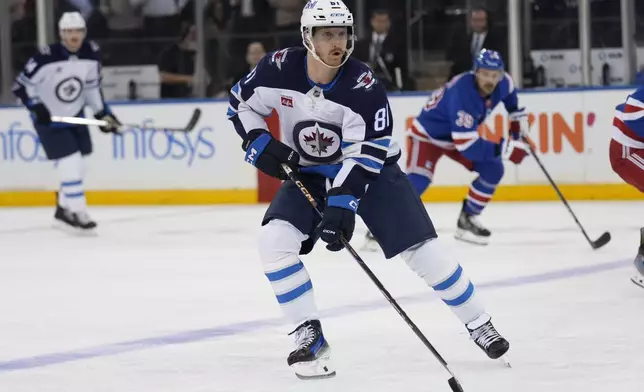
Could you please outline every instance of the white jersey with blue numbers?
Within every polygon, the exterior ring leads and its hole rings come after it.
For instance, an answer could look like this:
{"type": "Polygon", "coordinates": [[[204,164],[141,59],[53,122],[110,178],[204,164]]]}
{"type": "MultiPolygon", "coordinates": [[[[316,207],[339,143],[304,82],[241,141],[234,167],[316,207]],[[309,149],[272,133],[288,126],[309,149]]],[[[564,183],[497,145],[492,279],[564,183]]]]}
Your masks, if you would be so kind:
{"type": "Polygon", "coordinates": [[[85,41],[77,53],[70,53],[62,44],[58,43],[45,47],[27,62],[22,73],[17,77],[13,89],[14,94],[28,107],[41,102],[46,106],[52,115],[65,116],[75,116],[81,114],[85,105],[90,105],[96,113],[102,110],[104,106],[100,88],[100,56],[98,46],[92,42],[85,41]]]}
{"type": "Polygon", "coordinates": [[[266,55],[254,70],[232,88],[228,115],[242,139],[252,129],[267,129],[264,118],[269,116],[274,109],[279,115],[281,140],[300,154],[301,171],[318,173],[333,179],[333,187],[346,186],[358,197],[364,193],[367,185],[380,171],[385,163],[396,162],[400,155],[400,148],[392,139],[392,114],[385,89],[374,77],[368,66],[357,60],[349,59],[340,69],[335,79],[327,85],[316,84],[309,79],[306,69],[307,50],[301,48],[289,48],[266,55]]]}

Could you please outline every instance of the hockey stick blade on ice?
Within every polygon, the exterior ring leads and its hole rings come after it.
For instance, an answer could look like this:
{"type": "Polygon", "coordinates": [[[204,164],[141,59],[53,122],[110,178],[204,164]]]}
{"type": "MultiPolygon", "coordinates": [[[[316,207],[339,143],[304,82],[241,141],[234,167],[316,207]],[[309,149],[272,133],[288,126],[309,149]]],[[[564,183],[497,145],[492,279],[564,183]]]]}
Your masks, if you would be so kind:
{"type": "MultiPolygon", "coordinates": [[[[416,335],[431,352],[434,356],[451,376],[448,383],[453,392],[464,392],[458,380],[446,361],[438,352],[392,296],[354,249],[344,238],[340,239],[345,248],[378,288],[393,308],[394,308],[416,335]]],[[[282,169],[289,178],[299,189],[313,207],[318,215],[322,218],[323,214],[317,202],[308,190],[288,165],[282,163],[282,169]]]]}
{"type": "MultiPolygon", "coordinates": [[[[131,129],[146,129],[171,132],[191,132],[195,127],[201,116],[201,109],[197,108],[193,112],[188,123],[185,127],[150,126],[138,124],[125,124],[115,127],[120,131],[131,129]]],[[[77,125],[87,125],[103,127],[109,127],[113,124],[107,121],[95,119],[78,117],[56,116],[51,116],[51,121],[56,122],[77,125]]]]}
{"type": "Polygon", "coordinates": [[[529,141],[524,139],[530,150],[531,155],[532,155],[549,182],[556,192],[558,196],[570,213],[586,239],[593,249],[598,249],[604,246],[611,240],[611,236],[609,232],[604,232],[598,239],[594,241],[590,239],[587,233],[570,206],[538,156],[529,141]]]}

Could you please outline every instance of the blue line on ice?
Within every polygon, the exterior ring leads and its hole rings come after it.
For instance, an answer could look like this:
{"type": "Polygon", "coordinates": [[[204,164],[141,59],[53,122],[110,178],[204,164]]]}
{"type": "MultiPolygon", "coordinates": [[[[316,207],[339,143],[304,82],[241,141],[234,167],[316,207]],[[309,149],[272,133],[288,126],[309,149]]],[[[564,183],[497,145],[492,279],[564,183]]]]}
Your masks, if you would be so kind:
{"type": "MultiPolygon", "coordinates": [[[[143,350],[161,346],[189,343],[252,332],[268,327],[281,326],[285,322],[280,318],[249,321],[205,329],[187,331],[169,335],[147,338],[69,351],[41,355],[0,362],[0,372],[4,372],[36,368],[93,358],[102,357],[128,352],[143,350]]],[[[500,280],[476,285],[477,289],[493,289],[513,287],[546,282],[580,277],[627,267],[633,261],[627,260],[566,269],[562,270],[500,280]]],[[[346,305],[321,311],[321,317],[325,318],[342,316],[355,313],[390,307],[389,303],[382,299],[362,304],[346,305]]],[[[434,296],[428,296],[429,292],[420,294],[405,296],[396,299],[400,302],[406,304],[425,302],[438,299],[434,296]]]]}

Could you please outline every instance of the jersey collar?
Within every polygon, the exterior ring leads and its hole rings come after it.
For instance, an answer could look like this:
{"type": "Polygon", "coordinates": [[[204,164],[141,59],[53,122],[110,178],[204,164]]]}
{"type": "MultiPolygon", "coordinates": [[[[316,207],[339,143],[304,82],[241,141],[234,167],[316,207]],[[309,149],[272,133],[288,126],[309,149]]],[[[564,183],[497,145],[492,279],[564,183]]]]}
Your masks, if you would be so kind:
{"type": "Polygon", "coordinates": [[[311,87],[315,87],[316,86],[320,88],[325,92],[331,90],[339,79],[343,73],[344,67],[341,67],[338,73],[334,79],[329,83],[325,84],[321,84],[313,82],[309,77],[308,74],[308,68],[307,61],[308,55],[307,55],[304,62],[305,72],[306,78],[311,87]]]}

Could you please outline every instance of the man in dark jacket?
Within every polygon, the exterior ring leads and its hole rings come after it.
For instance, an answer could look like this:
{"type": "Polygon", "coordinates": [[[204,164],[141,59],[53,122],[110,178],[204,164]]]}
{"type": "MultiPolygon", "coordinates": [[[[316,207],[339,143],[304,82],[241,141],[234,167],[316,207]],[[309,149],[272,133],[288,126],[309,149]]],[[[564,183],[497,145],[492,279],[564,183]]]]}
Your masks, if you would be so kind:
{"type": "Polygon", "coordinates": [[[469,21],[471,32],[465,32],[457,33],[452,42],[452,46],[448,51],[447,56],[448,60],[453,62],[450,74],[450,78],[458,74],[472,69],[474,59],[482,48],[498,51],[502,58],[507,58],[507,34],[503,34],[494,29],[490,22],[488,13],[485,9],[479,8],[474,8],[470,13],[469,21]]]}
{"type": "Polygon", "coordinates": [[[371,31],[364,37],[360,37],[356,44],[354,56],[369,65],[374,71],[376,76],[385,86],[387,90],[398,90],[407,88],[407,65],[406,48],[404,40],[400,36],[396,35],[395,31],[390,30],[391,24],[389,12],[382,9],[378,9],[373,11],[371,18],[371,31]]]}

